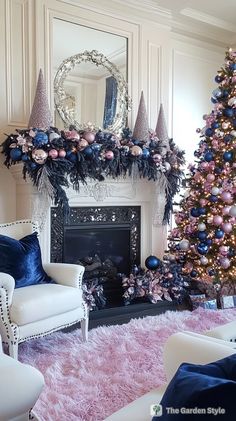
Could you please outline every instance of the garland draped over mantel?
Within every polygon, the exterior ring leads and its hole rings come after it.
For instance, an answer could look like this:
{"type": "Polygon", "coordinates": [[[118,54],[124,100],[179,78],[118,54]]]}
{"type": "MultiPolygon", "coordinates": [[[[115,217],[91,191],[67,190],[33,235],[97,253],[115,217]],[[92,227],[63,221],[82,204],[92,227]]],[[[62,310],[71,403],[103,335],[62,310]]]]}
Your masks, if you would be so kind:
{"type": "Polygon", "coordinates": [[[168,224],[172,207],[173,197],[179,190],[183,174],[182,167],[184,163],[184,152],[179,150],[171,138],[168,147],[156,137],[155,132],[150,132],[149,140],[144,142],[133,138],[132,133],[128,128],[124,129],[122,135],[118,136],[112,133],[100,130],[95,132],[92,126],[82,130],[77,130],[71,126],[68,131],[61,131],[54,127],[47,130],[34,128],[23,130],[17,130],[15,134],[10,134],[2,144],[2,152],[5,156],[4,164],[8,167],[19,162],[23,162],[23,177],[29,176],[38,191],[53,200],[54,204],[62,206],[66,215],[69,211],[68,200],[65,189],[72,185],[73,189],[79,192],[81,183],[86,184],[89,179],[103,181],[107,177],[115,178],[129,176],[133,182],[140,178],[154,181],[164,186],[166,199],[162,224],[168,224]]]}

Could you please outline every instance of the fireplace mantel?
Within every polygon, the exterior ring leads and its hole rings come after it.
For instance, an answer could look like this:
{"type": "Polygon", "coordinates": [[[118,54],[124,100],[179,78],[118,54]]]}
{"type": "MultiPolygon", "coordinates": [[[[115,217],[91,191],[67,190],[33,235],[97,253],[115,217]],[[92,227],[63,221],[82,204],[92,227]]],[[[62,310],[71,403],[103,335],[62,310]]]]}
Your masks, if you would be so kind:
{"type": "MultiPolygon", "coordinates": [[[[108,179],[101,182],[91,180],[85,185],[81,185],[80,192],[75,192],[72,188],[66,189],[70,207],[77,206],[141,206],[141,264],[144,265],[145,260],[148,255],[153,254],[162,257],[166,248],[166,242],[167,226],[161,225],[163,214],[163,203],[165,195],[163,188],[156,183],[145,179],[139,179],[133,183],[131,177],[126,178],[108,179]]],[[[17,219],[21,219],[34,218],[34,206],[36,202],[40,203],[40,197],[36,189],[29,180],[24,181],[22,177],[22,164],[17,164],[10,169],[16,181],[16,196],[17,210],[16,215],[17,219]]],[[[50,262],[50,204],[45,216],[45,224],[40,236],[43,260],[46,262],[50,262]]]]}

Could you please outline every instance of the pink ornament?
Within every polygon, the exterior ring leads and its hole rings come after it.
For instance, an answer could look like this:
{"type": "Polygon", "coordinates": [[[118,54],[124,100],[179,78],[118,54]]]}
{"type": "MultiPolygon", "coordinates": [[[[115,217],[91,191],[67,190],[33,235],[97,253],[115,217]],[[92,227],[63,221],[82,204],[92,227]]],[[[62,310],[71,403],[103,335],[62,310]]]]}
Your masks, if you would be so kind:
{"type": "Polygon", "coordinates": [[[227,258],[222,258],[220,262],[222,267],[225,269],[228,269],[230,266],[230,260],[227,258]]]}
{"type": "Polygon", "coordinates": [[[214,174],[211,174],[211,173],[207,175],[207,181],[211,183],[212,182],[216,179],[215,178],[214,174]]]}
{"type": "Polygon", "coordinates": [[[82,138],[79,143],[78,146],[79,150],[81,150],[85,149],[88,145],[88,144],[87,140],[86,140],[82,138]]]}
{"type": "Polygon", "coordinates": [[[222,211],[223,215],[228,215],[229,214],[230,206],[225,206],[227,207],[224,207],[222,211]]]}
{"type": "Polygon", "coordinates": [[[83,138],[90,144],[94,142],[95,138],[95,134],[93,132],[87,131],[89,132],[85,132],[83,135],[83,138]]]}
{"type": "Polygon", "coordinates": [[[159,154],[154,154],[153,156],[153,160],[156,164],[157,163],[162,161],[162,156],[159,154]]]}
{"type": "Polygon", "coordinates": [[[80,137],[80,136],[76,130],[73,130],[69,131],[65,131],[65,135],[67,139],[79,139],[80,137]]]}
{"type": "Polygon", "coordinates": [[[203,161],[200,165],[201,169],[205,171],[208,167],[208,163],[204,161],[204,163],[203,161]]]}
{"type": "Polygon", "coordinates": [[[228,234],[229,233],[232,231],[232,227],[233,228],[231,223],[227,222],[226,222],[222,224],[222,228],[224,232],[228,234]]]}
{"type": "Polygon", "coordinates": [[[113,151],[106,151],[105,156],[106,159],[111,160],[114,158],[114,154],[113,151]]]}
{"type": "Polygon", "coordinates": [[[229,248],[226,246],[223,245],[219,247],[220,254],[224,256],[227,256],[229,248]]]}
{"type": "Polygon", "coordinates": [[[214,170],[215,166],[215,162],[213,161],[212,160],[209,164],[209,168],[210,170],[214,170]]]}
{"type": "Polygon", "coordinates": [[[207,204],[207,200],[203,198],[201,198],[200,201],[199,200],[201,206],[203,207],[207,204]]]}
{"type": "Polygon", "coordinates": [[[52,159],[56,159],[58,156],[58,151],[55,149],[51,149],[48,153],[48,154],[52,159]]]}
{"type": "Polygon", "coordinates": [[[58,155],[60,158],[64,158],[66,155],[66,151],[62,149],[60,151],[59,149],[58,155]]]}
{"type": "Polygon", "coordinates": [[[213,217],[213,221],[214,225],[221,225],[223,221],[223,219],[220,215],[216,215],[213,217]]]}
{"type": "Polygon", "coordinates": [[[222,202],[223,201],[227,203],[230,203],[232,201],[232,197],[231,193],[227,191],[223,191],[221,195],[222,202]]]}
{"type": "Polygon", "coordinates": [[[212,147],[214,148],[218,148],[219,143],[218,142],[216,139],[213,139],[212,142],[212,147]]]}
{"type": "Polygon", "coordinates": [[[200,172],[196,172],[194,175],[194,179],[195,181],[199,181],[201,179],[201,175],[200,172]]]}

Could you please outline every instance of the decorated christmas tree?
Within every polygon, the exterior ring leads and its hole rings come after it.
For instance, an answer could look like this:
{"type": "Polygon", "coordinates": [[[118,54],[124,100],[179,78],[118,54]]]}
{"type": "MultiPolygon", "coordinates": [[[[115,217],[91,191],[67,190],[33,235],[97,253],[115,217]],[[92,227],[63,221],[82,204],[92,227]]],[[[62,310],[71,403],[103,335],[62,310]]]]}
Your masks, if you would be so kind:
{"type": "Polygon", "coordinates": [[[213,92],[211,100],[214,105],[214,109],[210,114],[203,117],[205,121],[205,127],[196,131],[200,133],[200,140],[198,149],[194,152],[195,164],[189,166],[190,173],[186,180],[186,192],[175,214],[176,227],[172,231],[169,238],[170,253],[182,267],[182,272],[193,280],[199,281],[209,285],[218,285],[218,289],[227,283],[233,284],[236,280],[236,249],[235,245],[236,225],[236,165],[235,158],[236,136],[236,53],[230,49],[226,54],[224,67],[218,71],[215,80],[218,86],[213,92]]]}

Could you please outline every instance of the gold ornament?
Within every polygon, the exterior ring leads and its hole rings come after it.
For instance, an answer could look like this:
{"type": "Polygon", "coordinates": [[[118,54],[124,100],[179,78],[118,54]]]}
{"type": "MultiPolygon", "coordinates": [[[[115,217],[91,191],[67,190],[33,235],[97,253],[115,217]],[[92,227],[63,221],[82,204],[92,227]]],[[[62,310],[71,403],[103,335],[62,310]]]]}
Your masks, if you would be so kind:
{"type": "Polygon", "coordinates": [[[42,149],[36,149],[32,151],[32,157],[34,161],[38,164],[44,164],[47,158],[48,154],[47,152],[42,149]]]}
{"type": "Polygon", "coordinates": [[[142,148],[136,145],[135,145],[131,147],[131,151],[130,149],[132,155],[135,156],[141,156],[142,154],[142,148]]]}

